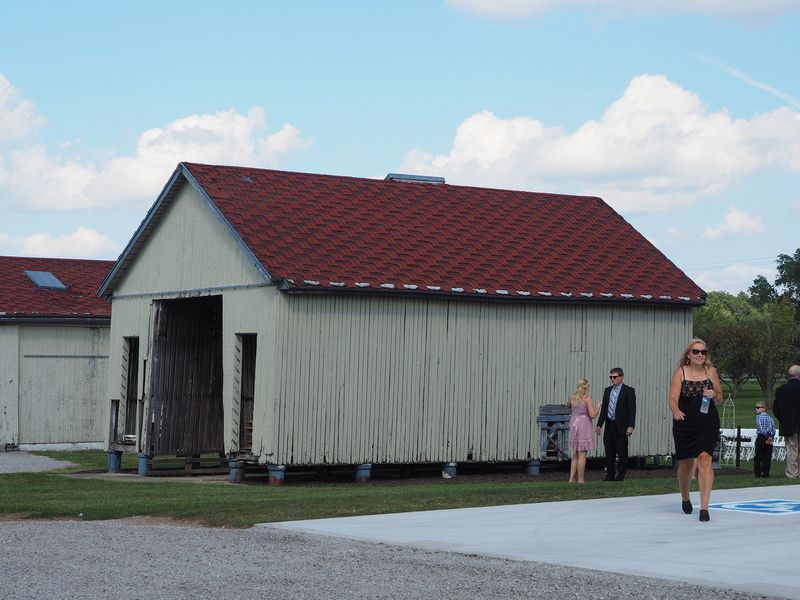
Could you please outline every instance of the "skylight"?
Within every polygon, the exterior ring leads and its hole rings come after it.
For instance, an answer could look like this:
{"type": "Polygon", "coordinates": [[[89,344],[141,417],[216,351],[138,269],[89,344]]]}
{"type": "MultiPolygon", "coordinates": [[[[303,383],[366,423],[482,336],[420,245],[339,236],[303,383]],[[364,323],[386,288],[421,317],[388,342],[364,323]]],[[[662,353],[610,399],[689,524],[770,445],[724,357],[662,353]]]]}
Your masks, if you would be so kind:
{"type": "Polygon", "coordinates": [[[27,270],[23,272],[40,288],[55,290],[66,290],[67,288],[57,277],[50,272],[46,271],[35,271],[27,270]]]}

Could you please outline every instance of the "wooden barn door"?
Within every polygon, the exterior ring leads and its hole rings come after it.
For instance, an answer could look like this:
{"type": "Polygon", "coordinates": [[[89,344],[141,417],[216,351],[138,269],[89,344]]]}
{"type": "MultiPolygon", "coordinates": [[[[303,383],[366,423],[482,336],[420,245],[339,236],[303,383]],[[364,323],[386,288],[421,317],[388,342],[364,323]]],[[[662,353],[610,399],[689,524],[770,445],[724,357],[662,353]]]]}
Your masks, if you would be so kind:
{"type": "Polygon", "coordinates": [[[199,298],[158,301],[156,306],[150,388],[151,407],[149,420],[152,428],[149,447],[151,455],[197,456],[204,453],[223,453],[222,350],[222,296],[211,296],[199,298]]]}

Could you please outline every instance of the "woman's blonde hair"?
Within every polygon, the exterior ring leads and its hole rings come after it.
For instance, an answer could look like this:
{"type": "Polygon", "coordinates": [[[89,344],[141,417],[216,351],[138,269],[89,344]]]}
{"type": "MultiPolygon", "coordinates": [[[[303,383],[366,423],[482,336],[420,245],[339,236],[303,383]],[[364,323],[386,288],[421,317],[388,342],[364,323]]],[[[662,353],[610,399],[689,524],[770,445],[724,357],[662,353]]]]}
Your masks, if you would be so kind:
{"type": "Polygon", "coordinates": [[[584,377],[579,378],[575,389],[569,398],[569,405],[572,406],[579,404],[586,398],[589,396],[589,381],[584,377]]]}
{"type": "MultiPolygon", "coordinates": [[[[699,338],[694,338],[687,344],[678,361],[678,367],[682,367],[690,363],[689,356],[692,346],[699,343],[703,344],[708,351],[708,346],[706,342],[699,338]]],[[[705,357],[702,365],[707,372],[713,365],[710,358],[710,353],[707,353],[705,357]]]]}

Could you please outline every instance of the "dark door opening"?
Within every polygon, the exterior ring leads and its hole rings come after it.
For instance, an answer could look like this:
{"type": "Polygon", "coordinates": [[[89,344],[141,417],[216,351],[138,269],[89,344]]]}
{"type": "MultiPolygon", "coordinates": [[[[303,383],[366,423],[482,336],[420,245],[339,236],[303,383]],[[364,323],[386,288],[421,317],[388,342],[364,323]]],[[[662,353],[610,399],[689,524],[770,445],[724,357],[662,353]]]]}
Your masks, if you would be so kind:
{"type": "Polygon", "coordinates": [[[124,435],[135,435],[137,422],[138,379],[139,359],[139,337],[124,337],[125,346],[124,357],[125,363],[123,367],[126,379],[125,384],[125,405],[126,409],[125,416],[124,435]]]}
{"type": "Polygon", "coordinates": [[[245,453],[252,452],[253,411],[254,403],[255,369],[257,345],[257,334],[242,334],[238,336],[241,350],[241,379],[240,384],[241,388],[240,411],[239,451],[245,453]]]}
{"type": "Polygon", "coordinates": [[[148,444],[151,455],[199,456],[204,453],[220,453],[224,451],[223,428],[222,372],[222,296],[156,301],[150,385],[150,412],[148,421],[152,426],[148,444]]]}

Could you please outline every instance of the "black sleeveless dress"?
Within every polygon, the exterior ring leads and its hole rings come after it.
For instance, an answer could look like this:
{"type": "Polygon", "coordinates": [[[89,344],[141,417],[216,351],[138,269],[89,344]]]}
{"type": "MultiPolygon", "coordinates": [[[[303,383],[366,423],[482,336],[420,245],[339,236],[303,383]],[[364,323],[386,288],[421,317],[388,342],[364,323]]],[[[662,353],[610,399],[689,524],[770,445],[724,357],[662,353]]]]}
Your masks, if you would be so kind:
{"type": "Polygon", "coordinates": [[[695,458],[702,452],[706,452],[711,455],[718,444],[720,423],[719,412],[711,399],[708,413],[704,414],[700,412],[703,389],[712,389],[712,382],[708,379],[701,381],[690,381],[683,379],[679,399],[679,409],[686,415],[683,421],[673,421],[673,434],[675,445],[675,458],[679,460],[690,458],[695,458]]]}

